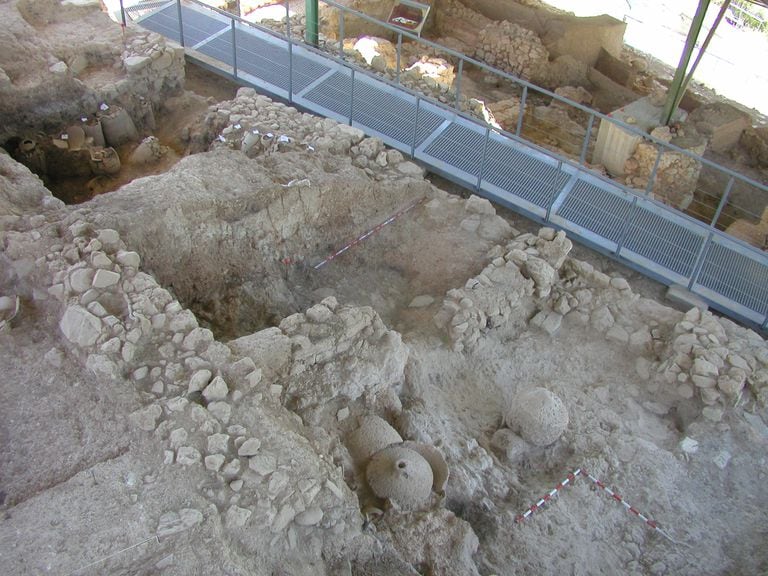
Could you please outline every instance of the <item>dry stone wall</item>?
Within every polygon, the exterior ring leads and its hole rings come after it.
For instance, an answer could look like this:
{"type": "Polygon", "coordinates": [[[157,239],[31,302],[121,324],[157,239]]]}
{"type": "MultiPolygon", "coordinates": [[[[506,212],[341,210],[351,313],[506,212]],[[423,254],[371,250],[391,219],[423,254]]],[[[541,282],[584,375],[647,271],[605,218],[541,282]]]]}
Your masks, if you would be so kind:
{"type": "MultiPolygon", "coordinates": [[[[684,211],[693,200],[702,166],[696,159],[676,151],[665,150],[661,155],[652,188],[653,195],[663,201],[684,211]]],[[[642,190],[646,189],[658,157],[658,147],[654,144],[643,141],[638,144],[634,154],[625,162],[625,182],[628,186],[642,190]]],[[[651,135],[664,141],[673,143],[688,150],[695,155],[702,156],[706,149],[706,142],[694,136],[693,142],[674,139],[669,127],[660,127],[652,130],[651,135]]]]}
{"type": "Polygon", "coordinates": [[[548,66],[549,53],[536,33],[509,21],[493,22],[480,31],[477,45],[475,51],[475,57],[494,67],[527,80],[535,81],[546,76],[545,72],[548,66]]]}

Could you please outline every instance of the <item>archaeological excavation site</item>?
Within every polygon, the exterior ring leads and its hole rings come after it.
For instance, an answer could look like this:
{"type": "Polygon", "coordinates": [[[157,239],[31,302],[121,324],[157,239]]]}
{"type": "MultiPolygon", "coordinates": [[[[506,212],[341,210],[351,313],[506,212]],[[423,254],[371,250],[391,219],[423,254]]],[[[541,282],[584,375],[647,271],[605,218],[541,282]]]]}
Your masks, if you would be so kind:
{"type": "Polygon", "coordinates": [[[0,575],[320,576],[767,575],[768,567],[768,75],[755,69],[768,53],[768,1],[638,0],[631,3],[555,0],[0,0],[0,575]],[[752,64],[731,77],[736,60],[752,64]],[[670,50],[671,65],[651,47],[670,50]]]}

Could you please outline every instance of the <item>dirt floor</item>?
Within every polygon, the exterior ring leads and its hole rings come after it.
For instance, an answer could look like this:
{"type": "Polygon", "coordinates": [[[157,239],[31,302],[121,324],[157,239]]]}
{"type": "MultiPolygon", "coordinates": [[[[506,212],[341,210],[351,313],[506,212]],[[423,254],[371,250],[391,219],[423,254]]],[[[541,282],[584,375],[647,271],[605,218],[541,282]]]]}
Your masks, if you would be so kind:
{"type": "Polygon", "coordinates": [[[0,152],[0,439],[0,574],[101,574],[346,576],[357,575],[737,575],[768,574],[768,346],[761,335],[708,312],[669,306],[662,286],[566,238],[454,186],[351,127],[308,116],[188,65],[184,93],[158,110],[156,136],[170,149],[160,164],[133,168],[95,193],[76,181],[66,184],[77,205],[61,204],[30,171],[0,152]],[[246,136],[255,129],[286,137],[279,146],[274,137],[246,149],[246,136]],[[364,239],[321,266],[317,264],[358,238],[364,239]]]}

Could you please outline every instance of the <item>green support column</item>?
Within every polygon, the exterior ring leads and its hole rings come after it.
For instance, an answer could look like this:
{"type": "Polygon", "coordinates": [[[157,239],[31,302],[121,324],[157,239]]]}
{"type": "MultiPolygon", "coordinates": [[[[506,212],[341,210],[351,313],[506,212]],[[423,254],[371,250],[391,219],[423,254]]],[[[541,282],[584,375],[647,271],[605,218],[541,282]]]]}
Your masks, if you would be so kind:
{"type": "Polygon", "coordinates": [[[305,41],[309,44],[316,46],[318,45],[318,0],[305,0],[305,8],[306,24],[305,41]]]}
{"type": "Polygon", "coordinates": [[[686,76],[687,69],[703,24],[704,19],[710,0],[699,0],[699,4],[692,21],[680,61],[669,89],[661,120],[662,125],[668,125],[682,96],[683,83],[686,76]]]}

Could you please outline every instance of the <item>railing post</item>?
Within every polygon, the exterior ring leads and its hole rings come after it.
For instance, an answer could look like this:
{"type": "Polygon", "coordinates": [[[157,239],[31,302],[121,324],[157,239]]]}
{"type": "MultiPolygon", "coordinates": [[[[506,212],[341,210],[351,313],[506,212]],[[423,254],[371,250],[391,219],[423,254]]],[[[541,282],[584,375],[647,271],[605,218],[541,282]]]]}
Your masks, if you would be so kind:
{"type": "Polygon", "coordinates": [[[456,78],[456,99],[455,108],[459,111],[461,111],[460,97],[461,93],[461,82],[463,70],[463,64],[464,60],[462,57],[459,61],[458,71],[456,78]]]}
{"type": "Polygon", "coordinates": [[[290,38],[290,1],[286,0],[285,5],[286,32],[286,36],[289,40],[290,38]]]}
{"type": "Polygon", "coordinates": [[[179,24],[179,28],[180,44],[183,48],[185,46],[183,29],[182,14],[181,0],[177,0],[177,12],[179,24]]]}
{"type": "Polygon", "coordinates": [[[402,33],[398,32],[398,38],[396,50],[396,82],[399,86],[400,82],[401,58],[402,42],[402,33]]]}
{"type": "Polygon", "coordinates": [[[480,192],[482,179],[484,173],[487,155],[488,146],[490,138],[490,126],[486,127],[483,149],[483,152],[479,171],[476,186],[476,191],[480,192]]]}
{"type": "Polygon", "coordinates": [[[585,165],[589,142],[591,137],[595,116],[594,114],[590,114],[590,116],[581,152],[579,161],[580,165],[585,165]]]}
{"type": "Polygon", "coordinates": [[[292,103],[293,58],[293,43],[291,35],[290,16],[290,3],[286,0],[286,26],[288,46],[289,66],[288,91],[288,99],[289,103],[292,103]]]}
{"type": "Polygon", "coordinates": [[[731,177],[728,182],[714,215],[710,223],[710,230],[706,239],[698,253],[690,279],[687,288],[690,291],[695,283],[697,282],[700,275],[708,248],[711,243],[716,227],[717,222],[729,198],[735,179],[731,177]]]}
{"type": "Polygon", "coordinates": [[[526,104],[528,88],[527,85],[524,85],[521,99],[520,104],[519,113],[515,132],[516,136],[520,136],[522,130],[523,118],[526,104]]]}
{"type": "Polygon", "coordinates": [[[355,73],[355,69],[351,67],[351,76],[350,99],[350,105],[349,124],[351,127],[353,123],[354,101],[354,93],[355,73]]]}
{"type": "MultiPolygon", "coordinates": [[[[552,208],[561,190],[559,190],[553,186],[551,188],[551,197],[548,203],[547,208],[545,215],[545,222],[549,223],[551,214],[552,208]]],[[[562,172],[562,160],[558,160],[558,172],[562,172]]],[[[564,186],[569,182],[567,180],[564,186]]]]}
{"type": "Polygon", "coordinates": [[[628,212],[625,220],[623,224],[623,228],[621,236],[619,239],[615,253],[617,257],[620,257],[620,253],[623,247],[629,230],[630,224],[632,220],[632,216],[636,206],[638,200],[638,196],[633,195],[633,201],[628,212]]]}
{"type": "Polygon", "coordinates": [[[340,16],[339,17],[339,48],[340,58],[344,61],[344,36],[345,32],[344,27],[345,22],[344,17],[345,13],[343,9],[339,8],[338,7],[340,16]]]}
{"type": "Polygon", "coordinates": [[[714,233],[711,229],[699,252],[686,290],[692,291],[693,286],[698,280],[702,270],[706,254],[707,254],[709,246],[711,245],[714,233]]]}
{"type": "Polygon", "coordinates": [[[237,60],[237,52],[236,29],[236,23],[234,17],[231,21],[232,43],[233,72],[234,79],[238,77],[237,60]]]}
{"type": "Polygon", "coordinates": [[[730,177],[725,189],[712,220],[710,224],[712,228],[716,227],[717,222],[728,200],[734,184],[734,177],[730,177]]]}
{"type": "Polygon", "coordinates": [[[418,121],[419,117],[421,97],[417,95],[416,106],[416,110],[414,122],[413,138],[411,148],[411,158],[415,160],[415,153],[416,143],[418,132],[418,121]]]}
{"type": "Polygon", "coordinates": [[[661,159],[663,152],[662,146],[659,146],[659,150],[651,173],[645,190],[645,194],[647,195],[651,193],[661,159]]]}
{"type": "Polygon", "coordinates": [[[123,0],[120,0],[120,7],[121,17],[122,27],[125,28],[126,26],[126,18],[123,0]]]}

